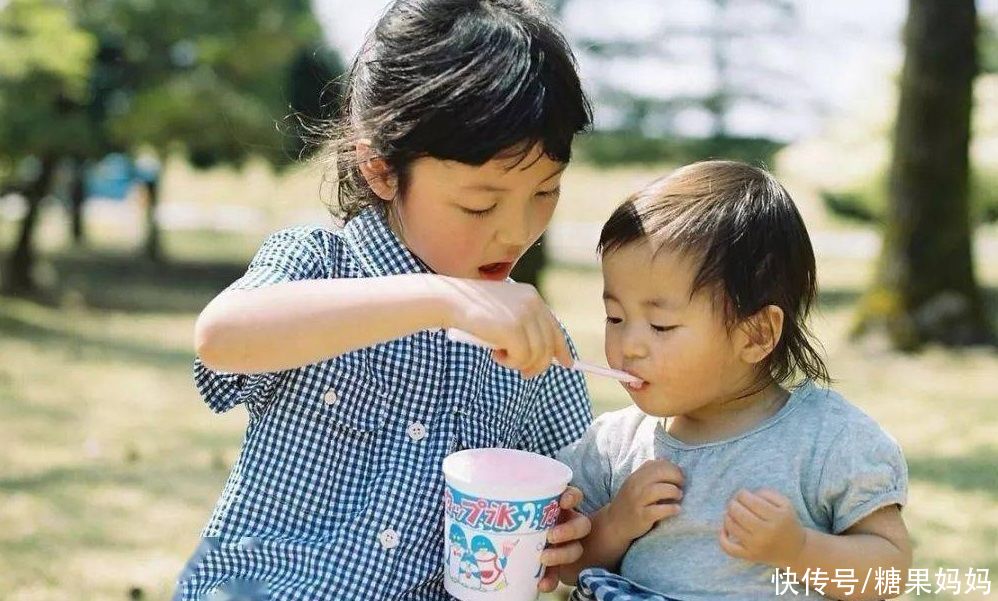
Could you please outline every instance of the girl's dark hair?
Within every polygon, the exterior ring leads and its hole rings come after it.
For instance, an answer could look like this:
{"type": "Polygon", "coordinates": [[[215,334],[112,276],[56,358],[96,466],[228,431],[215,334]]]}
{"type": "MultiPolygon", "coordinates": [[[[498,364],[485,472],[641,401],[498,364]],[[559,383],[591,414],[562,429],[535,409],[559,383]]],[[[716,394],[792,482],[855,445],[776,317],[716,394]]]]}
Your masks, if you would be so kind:
{"type": "Polygon", "coordinates": [[[763,374],[782,384],[796,375],[827,383],[831,379],[805,322],[816,296],[816,274],[814,252],[804,223],[786,189],[766,170],[733,161],[705,161],[681,168],[631,196],[615,210],[601,231],[598,251],[602,256],[635,241],[648,241],[655,251],[665,248],[698,258],[699,264],[690,295],[706,289],[723,301],[725,320],[729,327],[750,317],[767,305],[776,305],[785,313],[781,339],[762,365],[763,374]]]}
{"type": "Polygon", "coordinates": [[[498,156],[522,161],[538,143],[549,158],[561,162],[569,162],[574,135],[589,128],[592,119],[590,105],[580,85],[575,60],[565,40],[538,5],[529,0],[395,0],[370,33],[350,69],[341,115],[333,133],[331,155],[336,159],[338,207],[331,208],[348,220],[368,205],[380,206],[380,200],[371,190],[358,169],[355,147],[357,140],[370,140],[374,154],[386,161],[404,194],[409,168],[413,160],[427,156],[478,166],[498,156]]]}

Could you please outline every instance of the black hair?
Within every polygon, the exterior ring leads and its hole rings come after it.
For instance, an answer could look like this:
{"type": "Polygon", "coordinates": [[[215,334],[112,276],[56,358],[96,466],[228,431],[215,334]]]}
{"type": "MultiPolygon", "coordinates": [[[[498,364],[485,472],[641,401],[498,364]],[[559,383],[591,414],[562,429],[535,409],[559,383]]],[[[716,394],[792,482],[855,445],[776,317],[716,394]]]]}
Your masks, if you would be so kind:
{"type": "Polygon", "coordinates": [[[331,209],[348,220],[368,205],[382,206],[359,171],[354,146],[358,140],[370,140],[374,155],[386,161],[404,197],[410,163],[425,156],[479,166],[493,158],[508,157],[520,163],[537,144],[552,161],[569,162],[574,134],[587,130],[592,120],[590,104],[582,89],[571,49],[540,6],[529,0],[395,0],[380,19],[352,63],[339,122],[334,129],[331,145],[336,162],[338,206],[331,209]]]}
{"type": "Polygon", "coordinates": [[[706,161],[683,167],[631,196],[613,212],[601,231],[598,252],[603,256],[633,242],[648,241],[655,251],[666,248],[697,258],[699,263],[690,294],[706,290],[721,296],[728,327],[752,316],[769,304],[782,309],[785,319],[780,340],[762,365],[763,374],[782,384],[797,374],[826,384],[831,379],[805,322],[815,299],[817,289],[814,253],[806,227],[789,193],[768,171],[735,161],[706,161]]]}

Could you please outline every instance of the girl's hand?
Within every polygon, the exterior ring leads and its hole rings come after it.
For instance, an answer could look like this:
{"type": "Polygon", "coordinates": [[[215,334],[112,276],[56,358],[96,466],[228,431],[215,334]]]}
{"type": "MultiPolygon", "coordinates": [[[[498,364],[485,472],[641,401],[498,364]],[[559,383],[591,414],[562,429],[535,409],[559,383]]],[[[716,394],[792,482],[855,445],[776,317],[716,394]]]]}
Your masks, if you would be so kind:
{"type": "Polygon", "coordinates": [[[729,502],[720,536],[720,543],[723,550],[731,556],[776,567],[784,567],[793,563],[800,553],[806,539],[806,534],[790,501],[778,492],[767,489],[752,492],[742,489],[729,502]]]}
{"type": "Polygon", "coordinates": [[[546,567],[545,573],[537,587],[543,592],[551,592],[557,587],[559,580],[557,566],[574,563],[582,556],[583,550],[580,540],[586,537],[590,532],[592,526],[590,518],[574,510],[583,499],[582,491],[574,487],[569,487],[560,498],[561,509],[558,520],[558,525],[548,533],[548,542],[552,545],[542,552],[541,561],[546,567]]]}
{"type": "Polygon", "coordinates": [[[497,347],[492,357],[503,366],[520,371],[528,379],[544,372],[550,365],[552,358],[556,358],[562,365],[569,366],[573,360],[564,334],[558,322],[535,288],[526,284],[453,278],[441,276],[447,308],[444,327],[454,327],[468,332],[497,347]]]}
{"type": "Polygon", "coordinates": [[[629,476],[608,506],[607,517],[614,531],[619,532],[629,540],[634,540],[647,533],[658,521],[678,514],[680,510],[679,501],[682,497],[683,476],[681,470],[674,464],[666,460],[651,460],[646,462],[629,476]]]}

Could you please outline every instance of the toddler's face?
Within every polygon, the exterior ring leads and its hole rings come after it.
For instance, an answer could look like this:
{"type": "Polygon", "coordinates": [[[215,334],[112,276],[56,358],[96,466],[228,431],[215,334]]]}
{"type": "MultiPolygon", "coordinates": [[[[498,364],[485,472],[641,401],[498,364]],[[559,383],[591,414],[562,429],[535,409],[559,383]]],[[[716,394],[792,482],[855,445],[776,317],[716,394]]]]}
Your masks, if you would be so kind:
{"type": "Polygon", "coordinates": [[[561,175],[565,164],[554,161],[541,153],[538,145],[519,163],[514,159],[494,159],[479,167],[429,157],[418,159],[411,166],[409,186],[399,209],[402,225],[400,234],[408,247],[436,273],[463,278],[504,280],[518,260],[546,229],[557,204],[561,175]]]}
{"type": "Polygon", "coordinates": [[[750,373],[751,367],[739,359],[739,332],[728,333],[723,320],[723,307],[714,305],[709,290],[701,290],[691,298],[690,293],[699,263],[691,257],[663,248],[653,256],[652,249],[646,242],[633,242],[606,254],[603,259],[604,299],[606,311],[605,350],[609,366],[632,373],[646,382],[640,389],[626,388],[634,401],[646,414],[659,416],[691,415],[713,403],[728,399],[750,373]]]}

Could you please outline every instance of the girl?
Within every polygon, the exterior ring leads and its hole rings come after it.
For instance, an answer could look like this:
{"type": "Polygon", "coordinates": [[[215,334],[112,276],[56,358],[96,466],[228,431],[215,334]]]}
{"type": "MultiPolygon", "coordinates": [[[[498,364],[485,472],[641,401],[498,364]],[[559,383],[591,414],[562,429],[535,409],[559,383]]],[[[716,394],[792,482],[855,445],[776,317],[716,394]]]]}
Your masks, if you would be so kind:
{"type": "Polygon", "coordinates": [[[900,595],[911,559],[911,547],[900,510],[906,499],[907,469],[899,445],[870,418],[836,393],[816,386],[815,381],[828,381],[827,371],[809,336],[805,321],[815,294],[815,257],[804,225],[787,191],[767,172],[736,162],[707,162],[685,167],[639,191],[613,213],[601,232],[606,320],[606,353],[610,365],[640,377],[645,383],[627,388],[636,406],[601,416],[579,442],[561,452],[585,498],[582,510],[592,516],[593,531],[584,541],[585,555],[561,575],[570,583],[586,567],[579,579],[579,595],[608,599],[707,601],[772,599],[793,576],[799,581],[794,594],[816,593],[838,599],[878,599],[900,595]],[[795,374],[803,377],[803,384],[785,388],[795,374]]]}
{"type": "MultiPolygon", "coordinates": [[[[207,404],[218,413],[243,404],[250,415],[244,444],[205,530],[203,543],[180,578],[179,599],[199,599],[237,584],[272,599],[443,599],[442,458],[456,449],[505,445],[548,454],[578,438],[592,419],[583,379],[575,373],[550,365],[552,357],[567,365],[574,353],[559,324],[533,288],[509,281],[510,270],[550,223],[574,135],[590,125],[591,115],[567,43],[529,0],[398,0],[385,12],[352,65],[341,132],[335,142],[339,204],[347,222],[340,232],[303,227],[277,233],[265,242],[244,276],[206,306],[196,325],[196,383],[207,404]],[[492,353],[448,340],[441,328],[460,327],[505,350],[492,353]]],[[[570,509],[581,499],[572,489],[562,499],[564,523],[554,530],[541,561],[552,567],[577,559],[590,522],[570,509]]],[[[541,582],[541,589],[553,589],[558,577],[552,570],[541,582]]]]}

